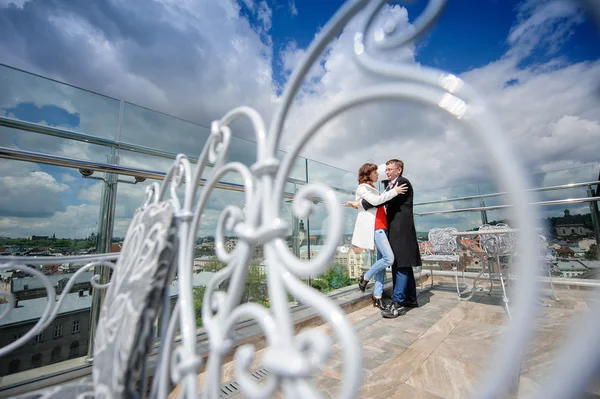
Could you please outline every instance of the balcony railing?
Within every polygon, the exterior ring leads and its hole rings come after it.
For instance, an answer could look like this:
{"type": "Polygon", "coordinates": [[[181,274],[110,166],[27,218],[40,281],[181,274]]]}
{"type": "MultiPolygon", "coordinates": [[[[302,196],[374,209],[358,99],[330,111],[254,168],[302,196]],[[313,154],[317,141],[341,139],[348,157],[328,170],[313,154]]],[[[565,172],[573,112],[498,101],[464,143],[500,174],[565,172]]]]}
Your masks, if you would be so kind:
{"type": "MultiPolygon", "coordinates": [[[[23,197],[10,197],[15,206],[8,210],[6,218],[13,229],[0,239],[3,255],[67,255],[116,252],[135,209],[149,183],[164,178],[166,167],[180,151],[194,159],[208,136],[207,128],[124,102],[0,65],[0,83],[17,92],[26,85],[34,95],[51,91],[60,97],[45,105],[59,112],[64,99],[75,102],[79,121],[68,126],[39,118],[39,105],[29,104],[31,111],[19,114],[17,104],[0,104],[0,134],[11,138],[10,145],[0,147],[0,165],[6,169],[2,177],[23,181],[34,189],[45,188],[49,191],[13,192],[23,197]],[[147,135],[159,140],[149,147],[147,135]],[[41,195],[43,201],[31,201],[33,195],[41,195]]],[[[60,313],[56,323],[32,339],[31,345],[0,361],[0,390],[76,370],[86,368],[86,359],[93,358],[92,345],[101,298],[83,282],[70,293],[61,292],[61,281],[74,273],[81,264],[43,264],[40,271],[52,277],[58,291],[72,299],[72,305],[60,313]]],[[[584,167],[547,173],[531,179],[540,185],[532,190],[544,217],[542,223],[548,246],[561,253],[559,263],[572,260],[592,268],[599,259],[598,250],[600,240],[598,204],[599,163],[584,167]]],[[[490,183],[427,191],[418,191],[419,182],[413,182],[416,188],[415,221],[421,240],[433,227],[455,227],[460,230],[471,230],[483,224],[508,221],[506,193],[495,190],[490,183]]],[[[237,178],[226,176],[217,186],[218,194],[204,216],[206,222],[197,235],[194,283],[200,308],[203,289],[222,265],[214,258],[214,233],[217,217],[226,204],[242,203],[243,187],[237,178]]],[[[16,313],[24,315],[0,323],[0,348],[20,336],[41,317],[40,304],[47,298],[34,279],[12,271],[3,273],[0,281],[5,291],[12,292],[18,300],[16,313]]],[[[325,183],[334,188],[341,202],[353,199],[357,174],[299,157],[286,185],[284,199],[293,199],[298,187],[311,182],[325,183]]],[[[333,263],[337,264],[337,276],[310,276],[307,282],[325,291],[333,291],[354,282],[363,267],[370,264],[373,254],[350,254],[350,238],[357,212],[347,207],[344,211],[344,239],[333,263]]],[[[289,222],[288,244],[300,259],[309,259],[319,252],[324,235],[326,211],[318,208],[312,217],[300,220],[292,215],[290,202],[283,202],[282,207],[289,222]]],[[[257,247],[252,257],[254,266],[244,296],[245,301],[266,304],[262,247],[257,247]]],[[[232,158],[247,165],[254,163],[251,150],[256,144],[246,140],[234,139],[232,158]]],[[[556,267],[556,277],[576,276],[573,269],[556,267]]],[[[171,291],[176,299],[178,285],[175,280],[171,291]]],[[[233,234],[227,245],[236,246],[233,234]]],[[[201,335],[201,322],[198,318],[197,326],[201,335]]],[[[289,298],[292,307],[296,298],[289,298]]]]}

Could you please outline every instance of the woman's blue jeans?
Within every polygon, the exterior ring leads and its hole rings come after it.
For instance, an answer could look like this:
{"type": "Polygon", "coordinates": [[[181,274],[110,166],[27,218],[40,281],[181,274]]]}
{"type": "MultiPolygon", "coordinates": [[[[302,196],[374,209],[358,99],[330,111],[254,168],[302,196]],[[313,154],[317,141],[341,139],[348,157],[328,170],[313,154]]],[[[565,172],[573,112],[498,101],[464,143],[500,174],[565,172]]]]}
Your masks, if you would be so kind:
{"type": "Polygon", "coordinates": [[[375,282],[373,295],[376,297],[381,297],[383,293],[383,287],[386,269],[386,267],[391,266],[394,261],[394,255],[388,240],[387,234],[387,230],[383,229],[377,229],[374,233],[374,240],[377,251],[377,260],[365,274],[366,279],[371,280],[374,276],[375,282]]]}

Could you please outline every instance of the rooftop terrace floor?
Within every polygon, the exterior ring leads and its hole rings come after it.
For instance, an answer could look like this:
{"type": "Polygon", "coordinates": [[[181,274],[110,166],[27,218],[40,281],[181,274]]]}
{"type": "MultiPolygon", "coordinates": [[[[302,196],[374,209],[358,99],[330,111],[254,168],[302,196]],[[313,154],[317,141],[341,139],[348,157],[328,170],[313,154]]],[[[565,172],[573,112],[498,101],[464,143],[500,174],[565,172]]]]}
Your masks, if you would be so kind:
{"type": "MultiPolygon", "coordinates": [[[[369,305],[347,315],[359,337],[363,356],[364,380],[360,394],[360,398],[416,398],[423,399],[472,397],[482,372],[490,367],[490,359],[496,349],[497,340],[507,328],[508,318],[502,306],[501,294],[497,291],[490,294],[478,293],[469,301],[458,301],[454,291],[433,288],[433,290],[421,292],[419,299],[420,307],[412,310],[396,319],[383,319],[378,309],[369,305]]],[[[553,307],[541,307],[537,316],[534,339],[524,355],[520,372],[512,397],[525,398],[538,390],[548,367],[553,361],[556,350],[562,343],[573,323],[581,317],[593,317],[591,310],[600,308],[594,290],[561,289],[557,291],[560,303],[550,299],[550,292],[543,292],[544,302],[553,307]]],[[[317,388],[327,397],[336,397],[339,391],[341,374],[341,354],[339,344],[335,344],[333,356],[315,381],[317,388]]],[[[600,398],[600,377],[594,386],[589,387],[585,398],[600,398]]],[[[224,367],[223,382],[234,378],[229,364],[224,367]]],[[[330,326],[323,325],[318,327],[331,334],[330,326]]],[[[257,361],[262,356],[262,350],[257,352],[257,361]]]]}
{"type": "MultiPolygon", "coordinates": [[[[458,301],[454,292],[436,289],[421,294],[419,301],[421,306],[396,319],[382,319],[378,310],[372,307],[366,307],[348,315],[356,329],[362,346],[365,378],[360,395],[364,398],[463,398],[472,396],[481,373],[488,368],[499,337],[507,328],[508,318],[502,306],[502,298],[500,292],[478,293],[469,301],[458,301]]],[[[536,391],[555,355],[555,349],[560,346],[574,321],[581,317],[592,317],[590,309],[598,307],[593,290],[559,290],[560,302],[551,301],[549,292],[544,293],[544,302],[553,306],[540,308],[536,322],[535,337],[524,355],[515,396],[525,398],[536,391]]],[[[318,386],[325,390],[329,397],[334,397],[339,386],[336,382],[340,377],[339,368],[335,363],[325,368],[323,376],[318,377],[318,386]]],[[[590,398],[600,397],[600,385],[588,389],[590,398]]]]}

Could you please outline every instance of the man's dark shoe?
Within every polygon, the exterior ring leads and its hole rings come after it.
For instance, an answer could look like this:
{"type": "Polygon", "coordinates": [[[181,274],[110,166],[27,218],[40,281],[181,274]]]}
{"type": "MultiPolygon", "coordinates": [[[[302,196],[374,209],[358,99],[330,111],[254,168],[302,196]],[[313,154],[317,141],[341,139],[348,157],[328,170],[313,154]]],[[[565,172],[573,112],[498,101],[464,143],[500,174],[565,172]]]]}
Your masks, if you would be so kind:
{"type": "Polygon", "coordinates": [[[368,284],[368,280],[366,280],[364,279],[365,273],[362,273],[360,277],[360,279],[358,285],[359,289],[363,292],[365,292],[367,284],[368,284]]]}
{"type": "Polygon", "coordinates": [[[381,312],[382,317],[385,318],[397,318],[397,317],[406,313],[406,309],[400,304],[396,302],[392,302],[389,307],[388,307],[381,312]]]}
{"type": "Polygon", "coordinates": [[[418,302],[416,301],[404,301],[403,303],[402,301],[402,306],[406,308],[418,308],[419,306],[418,302]]]}

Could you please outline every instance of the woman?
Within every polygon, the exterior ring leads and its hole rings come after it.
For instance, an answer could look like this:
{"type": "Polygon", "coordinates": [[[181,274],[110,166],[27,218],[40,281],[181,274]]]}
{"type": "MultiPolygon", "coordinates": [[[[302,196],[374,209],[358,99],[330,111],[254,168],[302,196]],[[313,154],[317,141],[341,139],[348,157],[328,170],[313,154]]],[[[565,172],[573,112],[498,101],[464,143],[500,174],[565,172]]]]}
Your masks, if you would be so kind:
{"type": "MultiPolygon", "coordinates": [[[[384,306],[382,301],[383,285],[386,267],[391,266],[394,261],[394,256],[387,237],[387,219],[384,206],[367,210],[361,210],[357,217],[351,243],[356,247],[373,250],[374,245],[377,249],[377,260],[366,273],[362,274],[358,285],[360,290],[364,292],[369,281],[375,277],[375,285],[372,297],[373,305],[383,310],[384,306]]],[[[379,176],[376,165],[369,162],[360,167],[358,174],[358,186],[356,190],[356,201],[363,199],[375,206],[380,205],[407,191],[406,185],[399,186],[380,194],[373,184],[378,181],[379,176]]]]}

